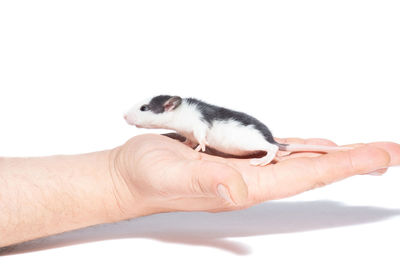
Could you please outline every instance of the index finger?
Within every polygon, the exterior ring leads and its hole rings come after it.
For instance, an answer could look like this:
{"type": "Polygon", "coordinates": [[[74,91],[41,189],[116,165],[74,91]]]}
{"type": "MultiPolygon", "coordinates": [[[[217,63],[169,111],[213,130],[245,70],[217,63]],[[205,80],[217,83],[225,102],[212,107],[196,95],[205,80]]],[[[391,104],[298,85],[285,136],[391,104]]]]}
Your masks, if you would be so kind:
{"type": "Polygon", "coordinates": [[[290,159],[274,165],[270,165],[259,170],[259,176],[257,188],[257,198],[266,200],[282,198],[290,196],[343,179],[354,175],[367,173],[379,169],[388,167],[390,163],[390,155],[384,150],[374,146],[363,146],[352,150],[339,152],[323,155],[319,157],[290,159]]]}

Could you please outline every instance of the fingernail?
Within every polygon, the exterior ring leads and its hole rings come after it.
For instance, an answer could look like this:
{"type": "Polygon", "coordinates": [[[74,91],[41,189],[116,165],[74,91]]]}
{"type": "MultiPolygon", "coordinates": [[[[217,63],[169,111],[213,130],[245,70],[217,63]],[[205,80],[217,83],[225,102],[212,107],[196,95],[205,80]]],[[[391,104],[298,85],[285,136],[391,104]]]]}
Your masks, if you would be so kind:
{"type": "Polygon", "coordinates": [[[382,168],[384,169],[379,169],[375,171],[368,173],[369,175],[376,176],[380,176],[384,174],[387,170],[386,168],[382,168]]]}
{"type": "Polygon", "coordinates": [[[377,171],[374,172],[367,173],[370,175],[375,176],[380,176],[383,174],[377,171]]]}
{"type": "Polygon", "coordinates": [[[235,204],[234,203],[231,198],[230,195],[229,191],[226,186],[222,185],[224,184],[219,184],[217,187],[217,189],[219,196],[231,204],[235,204]]]}

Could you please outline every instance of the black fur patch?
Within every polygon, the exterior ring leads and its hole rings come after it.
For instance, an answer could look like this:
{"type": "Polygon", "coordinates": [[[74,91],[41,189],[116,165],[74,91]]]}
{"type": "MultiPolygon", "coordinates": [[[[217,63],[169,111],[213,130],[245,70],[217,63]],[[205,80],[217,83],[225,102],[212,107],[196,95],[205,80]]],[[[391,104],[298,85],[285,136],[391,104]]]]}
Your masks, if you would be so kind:
{"type": "Polygon", "coordinates": [[[266,140],[270,143],[275,144],[280,144],[275,141],[271,132],[266,125],[261,122],[255,118],[245,113],[236,111],[221,107],[209,104],[197,99],[193,98],[186,98],[185,100],[188,104],[192,105],[196,105],[200,111],[203,117],[203,121],[207,122],[211,126],[214,121],[225,121],[231,119],[235,120],[245,126],[252,125],[254,126],[254,128],[261,132],[266,140]]]}
{"type": "Polygon", "coordinates": [[[169,95],[160,95],[151,99],[151,100],[148,105],[149,105],[150,110],[157,114],[162,113],[165,111],[164,104],[167,100],[171,98],[171,96],[169,95]]]}

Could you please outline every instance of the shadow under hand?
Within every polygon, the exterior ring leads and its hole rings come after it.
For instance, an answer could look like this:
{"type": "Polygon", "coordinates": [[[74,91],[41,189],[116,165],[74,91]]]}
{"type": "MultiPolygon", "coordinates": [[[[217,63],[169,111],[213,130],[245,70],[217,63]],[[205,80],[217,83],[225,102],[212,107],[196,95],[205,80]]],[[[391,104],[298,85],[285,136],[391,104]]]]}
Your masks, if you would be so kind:
{"type": "Polygon", "coordinates": [[[167,213],[148,216],[112,224],[99,225],[27,242],[14,246],[11,251],[2,253],[15,254],[96,241],[124,238],[149,238],[167,242],[214,247],[240,255],[249,254],[251,251],[249,247],[241,243],[229,240],[226,238],[277,234],[308,231],[329,228],[369,223],[387,219],[391,217],[400,215],[400,210],[387,209],[375,207],[359,206],[347,206],[338,202],[328,201],[309,201],[301,202],[271,201],[244,210],[218,213],[190,212],[167,213]]]}

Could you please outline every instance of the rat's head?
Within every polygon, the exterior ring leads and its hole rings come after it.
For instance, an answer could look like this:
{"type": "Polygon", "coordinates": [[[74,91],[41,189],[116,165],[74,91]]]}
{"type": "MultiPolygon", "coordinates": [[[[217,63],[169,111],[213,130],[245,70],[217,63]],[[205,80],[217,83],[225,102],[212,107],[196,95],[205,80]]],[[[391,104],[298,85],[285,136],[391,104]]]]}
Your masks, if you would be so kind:
{"type": "Polygon", "coordinates": [[[124,116],[124,117],[128,124],[133,125],[140,128],[162,128],[168,124],[171,119],[171,115],[175,110],[182,102],[182,98],[178,96],[160,95],[141,102],[132,107],[124,116]]]}

